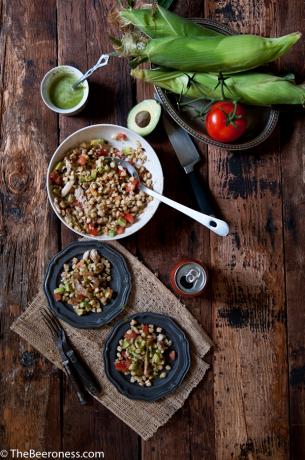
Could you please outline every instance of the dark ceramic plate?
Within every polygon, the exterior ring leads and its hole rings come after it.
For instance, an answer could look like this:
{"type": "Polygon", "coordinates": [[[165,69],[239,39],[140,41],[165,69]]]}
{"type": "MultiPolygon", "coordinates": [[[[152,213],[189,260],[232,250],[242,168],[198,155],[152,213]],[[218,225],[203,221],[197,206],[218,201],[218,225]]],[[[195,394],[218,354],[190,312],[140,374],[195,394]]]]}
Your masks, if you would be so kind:
{"type": "Polygon", "coordinates": [[[132,315],[125,319],[117,323],[106,341],[104,351],[104,362],[106,375],[111,382],[121,394],[131,399],[150,401],[155,401],[167,395],[177,389],[183,380],[190,367],[190,359],[189,344],[185,334],[170,317],[150,312],[144,312],[132,315]],[[141,387],[136,383],[130,383],[130,377],[126,376],[115,369],[114,363],[116,358],[117,348],[119,341],[130,327],[129,323],[134,317],[139,323],[152,324],[162,327],[164,333],[172,342],[172,348],[176,353],[176,360],[171,364],[172,368],[164,379],[156,379],[153,383],[151,387],[141,387]]]}
{"type": "Polygon", "coordinates": [[[131,285],[131,277],[126,263],[122,255],[110,246],[96,241],[91,240],[89,241],[80,241],[72,243],[63,250],[53,257],[48,266],[45,277],[44,288],[50,309],[60,318],[76,328],[92,328],[99,327],[113,320],[118,314],[122,312],[127,302],[130,293],[131,285]],[[92,312],[82,316],[78,316],[69,304],[54,301],[53,292],[58,284],[59,277],[65,263],[71,263],[73,257],[81,259],[84,252],[90,249],[95,249],[110,261],[112,272],[112,280],[110,285],[114,292],[114,297],[109,304],[104,307],[102,312],[96,313],[92,312]]]}
{"type": "MultiPolygon", "coordinates": [[[[202,118],[196,118],[196,110],[201,111],[207,101],[198,101],[184,107],[183,111],[178,109],[178,96],[156,86],[156,91],[164,107],[177,124],[183,128],[196,139],[205,143],[229,150],[243,150],[252,148],[257,146],[266,140],[271,135],[277,124],[279,116],[279,110],[267,107],[262,107],[248,106],[248,117],[249,125],[245,134],[234,143],[223,143],[215,141],[208,136],[205,130],[202,118]]],[[[228,27],[211,20],[197,18],[192,20],[206,27],[226,35],[231,35],[236,33],[228,27]]],[[[188,98],[181,98],[181,102],[192,101],[188,98]]]]}

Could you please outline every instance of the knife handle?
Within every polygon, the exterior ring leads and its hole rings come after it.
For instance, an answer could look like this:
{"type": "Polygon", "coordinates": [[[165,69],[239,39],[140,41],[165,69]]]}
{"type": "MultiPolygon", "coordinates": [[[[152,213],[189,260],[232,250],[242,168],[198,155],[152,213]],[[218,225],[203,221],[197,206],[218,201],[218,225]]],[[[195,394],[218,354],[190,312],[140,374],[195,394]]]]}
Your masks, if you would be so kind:
{"type": "Polygon", "coordinates": [[[100,392],[100,387],[92,373],[71,348],[66,354],[74,368],[80,379],[85,389],[91,393],[91,394],[96,395],[100,392]]]}
{"type": "Polygon", "coordinates": [[[87,400],[86,400],[84,392],[73,371],[71,364],[67,361],[63,363],[63,364],[65,371],[66,374],[71,383],[81,405],[83,405],[87,404],[87,400]]]}
{"type": "Polygon", "coordinates": [[[207,191],[199,180],[197,175],[195,171],[191,171],[188,175],[191,185],[199,210],[204,213],[213,216],[217,214],[216,210],[213,204],[212,200],[207,191]]]}

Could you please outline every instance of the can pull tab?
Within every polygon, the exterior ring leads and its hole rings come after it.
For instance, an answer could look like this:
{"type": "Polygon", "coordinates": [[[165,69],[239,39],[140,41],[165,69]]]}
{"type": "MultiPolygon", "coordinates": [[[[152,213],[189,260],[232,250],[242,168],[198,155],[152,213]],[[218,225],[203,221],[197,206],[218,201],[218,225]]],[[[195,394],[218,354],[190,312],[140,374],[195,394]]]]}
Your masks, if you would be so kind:
{"type": "Polygon", "coordinates": [[[200,276],[200,272],[197,270],[193,268],[192,268],[185,276],[187,282],[193,285],[195,285],[200,276]]]}

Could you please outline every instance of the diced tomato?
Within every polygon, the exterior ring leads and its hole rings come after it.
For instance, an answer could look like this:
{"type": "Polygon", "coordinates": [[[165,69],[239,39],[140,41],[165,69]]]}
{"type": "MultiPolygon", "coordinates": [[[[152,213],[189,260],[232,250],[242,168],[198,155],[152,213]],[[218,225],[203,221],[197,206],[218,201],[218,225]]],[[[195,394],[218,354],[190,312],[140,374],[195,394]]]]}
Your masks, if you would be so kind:
{"type": "Polygon", "coordinates": [[[133,224],[135,220],[135,218],[132,214],[128,213],[124,213],[124,218],[128,223],[133,224]]]}
{"type": "Polygon", "coordinates": [[[86,298],[86,296],[84,294],[78,293],[76,297],[77,301],[80,302],[86,298]]]}
{"type": "Polygon", "coordinates": [[[99,149],[98,148],[95,152],[98,157],[104,156],[108,156],[109,155],[109,151],[107,149],[103,148],[99,149]]]}
{"type": "Polygon", "coordinates": [[[61,301],[62,297],[63,296],[59,293],[54,293],[54,298],[56,302],[61,301]]]}
{"type": "Polygon", "coordinates": [[[84,154],[81,154],[78,159],[77,161],[80,166],[81,164],[81,166],[85,165],[88,159],[88,156],[84,154]]]}
{"type": "Polygon", "coordinates": [[[117,172],[118,172],[119,175],[123,177],[127,176],[127,173],[125,169],[118,168],[117,172]]]}
{"type": "Polygon", "coordinates": [[[73,206],[81,207],[81,203],[77,200],[74,200],[71,204],[71,206],[75,207],[73,206]]]}
{"type": "Polygon", "coordinates": [[[85,265],[85,264],[84,260],[80,260],[76,265],[78,266],[76,267],[81,267],[85,265]]]}
{"type": "Polygon", "coordinates": [[[149,326],[147,324],[143,324],[142,326],[142,330],[145,335],[148,335],[149,333],[149,326]]]}
{"type": "Polygon", "coordinates": [[[124,359],[126,360],[117,361],[115,364],[115,368],[120,372],[126,372],[132,363],[130,359],[128,358],[124,359]]]}
{"type": "Polygon", "coordinates": [[[116,228],[116,233],[119,235],[124,233],[125,231],[125,227],[119,226],[116,228]]]}
{"type": "Polygon", "coordinates": [[[174,361],[176,358],[176,354],[175,350],[172,350],[169,354],[169,359],[170,357],[171,361],[174,361]]]}
{"type": "Polygon", "coordinates": [[[139,336],[138,335],[135,331],[130,332],[132,333],[127,333],[127,331],[124,335],[124,338],[129,339],[134,339],[139,336]]]}
{"type": "Polygon", "coordinates": [[[59,172],[55,170],[50,173],[50,178],[51,182],[57,185],[61,185],[61,177],[59,173],[57,173],[59,172]]]}
{"type": "Polygon", "coordinates": [[[133,179],[129,182],[128,183],[126,187],[126,190],[129,192],[133,191],[138,187],[139,183],[140,182],[136,179],[133,179]]]}
{"type": "Polygon", "coordinates": [[[121,372],[125,372],[126,370],[126,363],[125,365],[124,361],[118,361],[115,363],[115,367],[117,371],[121,372]]]}
{"type": "Polygon", "coordinates": [[[121,141],[126,141],[128,138],[126,134],[124,133],[118,133],[116,136],[116,140],[121,141]]]}
{"type": "Polygon", "coordinates": [[[87,226],[88,232],[90,235],[97,236],[99,232],[98,232],[97,228],[92,224],[90,222],[87,226]]]}

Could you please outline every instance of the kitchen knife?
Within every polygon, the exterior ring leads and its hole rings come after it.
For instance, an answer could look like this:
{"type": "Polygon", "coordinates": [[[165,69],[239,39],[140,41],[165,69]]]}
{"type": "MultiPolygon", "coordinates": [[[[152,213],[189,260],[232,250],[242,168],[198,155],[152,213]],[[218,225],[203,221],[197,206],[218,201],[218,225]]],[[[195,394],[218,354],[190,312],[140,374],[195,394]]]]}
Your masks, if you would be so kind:
{"type": "Polygon", "coordinates": [[[66,374],[70,381],[77,396],[79,400],[80,404],[84,405],[88,403],[87,402],[84,391],[74,370],[72,365],[64,351],[62,345],[59,340],[57,341],[56,339],[55,343],[59,352],[61,358],[62,364],[65,370],[66,374]]]}
{"type": "Polygon", "coordinates": [[[181,128],[172,121],[167,114],[163,113],[163,123],[171,144],[178,158],[181,165],[189,178],[192,188],[199,210],[204,213],[213,216],[217,215],[214,207],[213,202],[208,192],[200,182],[196,173],[194,170],[194,166],[200,161],[200,156],[196,148],[189,135],[181,128]]]}

